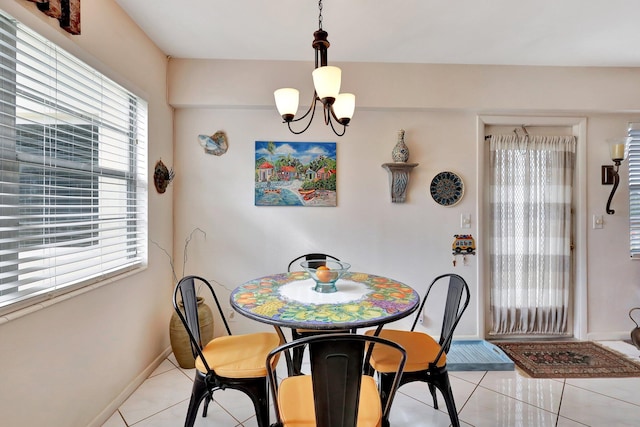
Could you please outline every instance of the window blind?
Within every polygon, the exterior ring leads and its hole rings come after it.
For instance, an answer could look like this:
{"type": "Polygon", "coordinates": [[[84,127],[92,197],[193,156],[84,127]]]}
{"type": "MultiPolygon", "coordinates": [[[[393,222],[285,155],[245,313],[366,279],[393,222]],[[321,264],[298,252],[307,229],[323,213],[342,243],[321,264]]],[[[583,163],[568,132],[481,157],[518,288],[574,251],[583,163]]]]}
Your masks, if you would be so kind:
{"type": "Polygon", "coordinates": [[[0,11],[0,309],[15,304],[19,306],[30,304],[137,267],[146,261],[147,243],[147,183],[147,103],[78,59],[0,11]]]}
{"type": "Polygon", "coordinates": [[[640,259],[640,123],[630,123],[628,133],[628,154],[629,176],[629,195],[630,227],[630,257],[640,259]]]}

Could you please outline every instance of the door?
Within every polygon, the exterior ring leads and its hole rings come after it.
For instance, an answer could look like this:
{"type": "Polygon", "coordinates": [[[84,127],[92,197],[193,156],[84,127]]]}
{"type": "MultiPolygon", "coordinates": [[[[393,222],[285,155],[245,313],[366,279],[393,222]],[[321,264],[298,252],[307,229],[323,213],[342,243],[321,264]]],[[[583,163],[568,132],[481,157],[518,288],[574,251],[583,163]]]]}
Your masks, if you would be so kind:
{"type": "Polygon", "coordinates": [[[506,128],[494,127],[487,129],[492,135],[485,145],[485,154],[489,167],[485,176],[489,187],[485,205],[487,231],[486,238],[488,281],[487,297],[488,301],[488,334],[493,337],[520,336],[572,336],[572,327],[574,278],[573,235],[575,229],[573,212],[576,153],[577,144],[571,127],[511,127],[506,128]]]}

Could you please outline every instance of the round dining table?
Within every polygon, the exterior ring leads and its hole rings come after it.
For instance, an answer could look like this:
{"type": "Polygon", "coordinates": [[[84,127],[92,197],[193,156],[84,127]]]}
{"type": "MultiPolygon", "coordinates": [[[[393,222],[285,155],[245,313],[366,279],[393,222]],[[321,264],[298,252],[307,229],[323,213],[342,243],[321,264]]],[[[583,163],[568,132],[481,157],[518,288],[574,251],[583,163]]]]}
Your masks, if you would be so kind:
{"type": "Polygon", "coordinates": [[[307,272],[296,271],[269,275],[251,280],[239,286],[231,293],[230,302],[235,310],[246,317],[275,326],[299,329],[328,330],[352,330],[389,323],[407,316],[419,307],[420,295],[412,287],[393,279],[366,273],[346,272],[336,283],[337,291],[332,293],[322,293],[314,291],[315,283],[307,272]]]}

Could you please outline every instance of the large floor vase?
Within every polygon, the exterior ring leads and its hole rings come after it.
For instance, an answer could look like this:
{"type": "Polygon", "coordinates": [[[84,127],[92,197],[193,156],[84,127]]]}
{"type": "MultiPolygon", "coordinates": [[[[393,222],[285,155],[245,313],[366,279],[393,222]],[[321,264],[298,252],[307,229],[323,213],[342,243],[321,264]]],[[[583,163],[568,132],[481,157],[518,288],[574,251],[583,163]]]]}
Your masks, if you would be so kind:
{"type": "MultiPolygon", "coordinates": [[[[182,322],[174,309],[170,322],[170,341],[173,352],[180,367],[188,369],[195,367],[195,360],[191,348],[189,336],[182,322]]],[[[198,311],[198,316],[200,327],[201,338],[203,343],[208,343],[213,337],[214,325],[212,312],[209,306],[205,303],[202,297],[197,297],[198,311]]],[[[182,310],[183,306],[180,301],[179,305],[182,310]]]]}

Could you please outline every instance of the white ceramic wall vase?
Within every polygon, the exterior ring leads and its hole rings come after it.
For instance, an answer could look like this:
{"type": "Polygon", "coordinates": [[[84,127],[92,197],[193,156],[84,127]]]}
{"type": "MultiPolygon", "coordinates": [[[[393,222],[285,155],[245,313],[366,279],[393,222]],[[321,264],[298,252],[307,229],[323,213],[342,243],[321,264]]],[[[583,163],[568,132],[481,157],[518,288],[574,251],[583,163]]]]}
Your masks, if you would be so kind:
{"type": "Polygon", "coordinates": [[[407,162],[409,158],[409,150],[404,141],[405,131],[402,129],[397,132],[397,142],[395,146],[392,151],[392,156],[393,162],[402,163],[407,162]]]}

